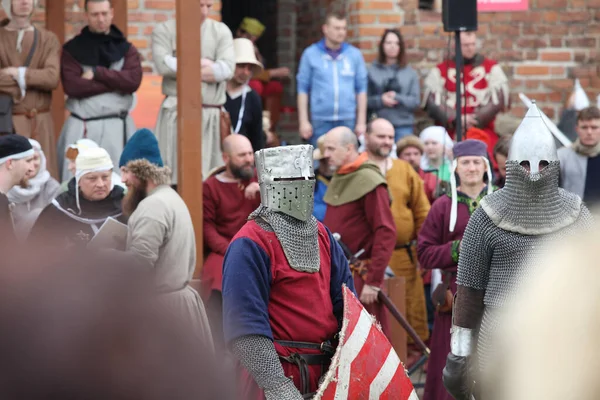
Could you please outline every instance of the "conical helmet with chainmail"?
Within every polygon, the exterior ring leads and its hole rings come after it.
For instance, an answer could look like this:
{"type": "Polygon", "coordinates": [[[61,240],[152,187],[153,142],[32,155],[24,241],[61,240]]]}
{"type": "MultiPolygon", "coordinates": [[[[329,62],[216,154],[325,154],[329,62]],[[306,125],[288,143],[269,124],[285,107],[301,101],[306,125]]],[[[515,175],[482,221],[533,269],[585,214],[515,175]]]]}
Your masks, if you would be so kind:
{"type": "Polygon", "coordinates": [[[315,177],[313,163],[313,145],[296,145],[294,146],[284,146],[264,149],[256,152],[255,157],[262,205],[268,209],[288,215],[302,221],[307,221],[312,215],[314,203],[314,198],[315,177]]]}
{"type": "Polygon", "coordinates": [[[520,166],[528,162],[531,177],[535,179],[542,169],[539,168],[559,160],[554,138],[546,124],[543,116],[535,102],[529,109],[523,120],[517,129],[512,139],[507,161],[516,161],[520,166]]]}
{"type": "Polygon", "coordinates": [[[534,103],[529,109],[523,120],[513,135],[506,163],[506,179],[504,188],[485,197],[481,202],[481,206],[496,225],[505,230],[527,235],[548,234],[557,231],[574,222],[578,217],[581,210],[581,198],[559,188],[560,161],[558,157],[554,138],[545,121],[546,117],[534,103]]]}

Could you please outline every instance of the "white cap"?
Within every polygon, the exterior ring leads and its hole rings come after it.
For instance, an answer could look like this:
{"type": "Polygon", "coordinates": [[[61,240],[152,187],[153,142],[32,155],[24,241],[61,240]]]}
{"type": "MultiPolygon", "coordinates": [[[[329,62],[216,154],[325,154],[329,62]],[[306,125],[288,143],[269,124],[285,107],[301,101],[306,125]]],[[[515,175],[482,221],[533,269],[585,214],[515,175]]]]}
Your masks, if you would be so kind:
{"type": "MultiPolygon", "coordinates": [[[[80,213],[81,211],[79,201],[79,187],[78,183],[82,176],[90,173],[110,171],[115,167],[108,153],[105,149],[97,147],[98,148],[88,148],[80,151],[75,161],[76,169],[75,180],[76,178],[76,201],[80,213]]],[[[114,183],[112,183],[110,189],[114,188],[114,183]]]]}

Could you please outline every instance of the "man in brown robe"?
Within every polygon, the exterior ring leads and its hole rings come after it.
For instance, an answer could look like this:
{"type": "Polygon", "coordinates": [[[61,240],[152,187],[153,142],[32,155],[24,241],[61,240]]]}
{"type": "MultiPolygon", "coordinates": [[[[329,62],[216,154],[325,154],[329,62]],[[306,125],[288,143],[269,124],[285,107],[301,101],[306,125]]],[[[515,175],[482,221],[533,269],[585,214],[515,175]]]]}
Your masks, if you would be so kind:
{"type": "MultiPolygon", "coordinates": [[[[422,340],[429,339],[429,333],[423,281],[418,269],[417,253],[416,248],[417,235],[430,209],[430,204],[425,193],[423,182],[417,173],[408,162],[390,157],[394,142],[394,127],[389,121],[379,117],[368,125],[365,140],[369,160],[378,165],[385,176],[392,199],[391,209],[397,230],[396,243],[389,265],[396,276],[405,278],[406,286],[406,316],[409,323],[415,330],[422,340]]],[[[409,366],[420,358],[421,351],[411,338],[407,338],[409,351],[406,363],[409,366]]]]}
{"type": "Polygon", "coordinates": [[[352,265],[355,287],[361,301],[369,313],[375,316],[380,323],[384,332],[389,337],[386,309],[378,301],[378,293],[383,285],[385,271],[392,256],[396,243],[396,228],[390,206],[390,197],[385,178],[376,164],[369,162],[367,153],[358,154],[358,139],[349,127],[337,127],[328,132],[324,140],[324,157],[328,157],[330,166],[337,169],[329,184],[324,200],[327,204],[327,209],[323,223],[333,232],[340,234],[341,240],[354,255],[363,249],[365,251],[358,257],[361,261],[359,265],[352,265]]]}
{"type": "Polygon", "coordinates": [[[23,136],[37,140],[40,144],[47,158],[47,168],[53,177],[57,177],[57,159],[53,120],[50,112],[52,92],[59,84],[60,43],[53,33],[42,28],[33,27],[30,20],[38,0],[2,0],[2,5],[8,18],[0,22],[0,106],[3,112],[12,100],[12,119],[13,131],[23,136]]]}

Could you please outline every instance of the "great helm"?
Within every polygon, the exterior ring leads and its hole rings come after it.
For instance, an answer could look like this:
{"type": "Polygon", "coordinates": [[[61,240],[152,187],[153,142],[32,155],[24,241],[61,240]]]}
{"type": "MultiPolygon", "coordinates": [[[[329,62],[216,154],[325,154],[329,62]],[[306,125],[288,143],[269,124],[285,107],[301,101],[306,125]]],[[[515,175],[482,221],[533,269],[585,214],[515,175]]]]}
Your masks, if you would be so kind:
{"type": "Polygon", "coordinates": [[[540,173],[539,165],[541,161],[551,162],[559,160],[554,138],[545,121],[544,116],[534,102],[529,109],[521,123],[515,132],[512,138],[507,161],[516,161],[520,164],[525,161],[529,162],[530,168],[530,174],[540,173]]]}
{"type": "Polygon", "coordinates": [[[267,208],[293,217],[302,221],[308,220],[313,213],[315,179],[313,163],[313,145],[296,145],[263,149],[255,152],[255,160],[260,188],[261,202],[267,208]]]}

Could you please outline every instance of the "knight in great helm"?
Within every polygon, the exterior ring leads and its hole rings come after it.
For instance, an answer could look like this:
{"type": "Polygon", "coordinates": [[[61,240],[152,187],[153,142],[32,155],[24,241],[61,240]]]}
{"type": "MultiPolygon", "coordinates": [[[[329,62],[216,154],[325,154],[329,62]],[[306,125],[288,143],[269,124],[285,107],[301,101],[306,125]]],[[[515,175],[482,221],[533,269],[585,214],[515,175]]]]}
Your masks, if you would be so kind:
{"type": "Polygon", "coordinates": [[[469,221],[461,245],[458,267],[457,283],[458,287],[454,306],[451,336],[451,348],[443,374],[444,384],[450,394],[457,400],[469,400],[474,396],[478,400],[485,396],[474,380],[473,374],[485,369],[494,349],[493,338],[499,323],[499,312],[511,298],[523,279],[531,270],[532,262],[544,251],[547,240],[570,236],[591,226],[592,220],[590,212],[579,197],[558,187],[560,167],[554,140],[537,106],[533,103],[513,136],[506,164],[506,180],[504,188],[486,196],[481,202],[481,207],[474,212],[469,221]]]}
{"type": "Polygon", "coordinates": [[[249,220],[231,241],[223,262],[223,315],[225,340],[243,368],[240,398],[257,399],[300,400],[305,395],[316,392],[321,376],[326,373],[336,346],[336,336],[341,327],[343,315],[343,284],[354,292],[354,284],[345,255],[329,230],[312,216],[315,179],[313,167],[313,147],[308,144],[264,149],[256,152],[255,157],[262,205],[249,216],[249,220]]]}

